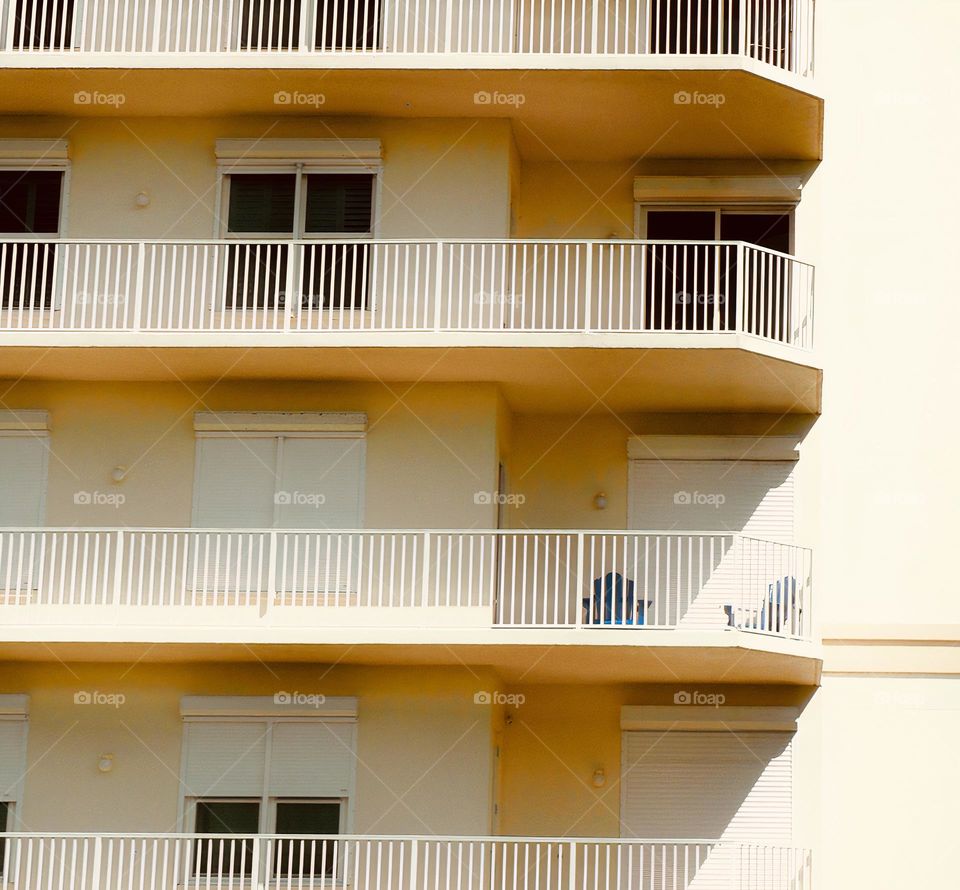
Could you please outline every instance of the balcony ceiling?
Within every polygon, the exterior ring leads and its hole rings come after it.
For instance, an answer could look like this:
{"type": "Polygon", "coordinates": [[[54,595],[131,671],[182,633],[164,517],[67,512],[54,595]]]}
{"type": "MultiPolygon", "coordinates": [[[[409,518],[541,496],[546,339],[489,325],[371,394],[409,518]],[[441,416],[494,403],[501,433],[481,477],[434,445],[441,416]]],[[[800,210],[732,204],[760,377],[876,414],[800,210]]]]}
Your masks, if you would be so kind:
{"type": "Polygon", "coordinates": [[[161,381],[270,379],[279,380],[336,380],[388,384],[395,382],[498,384],[514,411],[542,413],[647,411],[651,412],[816,414],[820,412],[822,373],[806,352],[733,335],[685,334],[610,335],[438,334],[391,335],[371,347],[368,334],[342,339],[335,347],[313,334],[291,343],[290,335],[249,334],[207,335],[172,334],[141,337],[139,346],[117,346],[117,335],[84,335],[71,341],[71,335],[37,333],[33,345],[15,345],[25,340],[9,333],[0,340],[0,378],[44,380],[132,380],[161,381]]]}
{"type": "Polygon", "coordinates": [[[66,628],[61,632],[45,627],[37,635],[44,645],[26,641],[21,631],[10,628],[4,635],[8,641],[0,644],[0,660],[14,661],[109,662],[237,662],[439,666],[444,665],[488,666],[497,671],[506,682],[547,683],[710,683],[723,676],[723,682],[814,686],[819,684],[823,657],[817,644],[768,638],[758,634],[712,632],[605,630],[590,634],[590,640],[578,631],[504,629],[484,632],[485,642],[477,643],[477,631],[388,631],[380,633],[351,632],[344,628],[314,632],[318,642],[282,644],[256,642],[246,630],[242,641],[189,643],[162,639],[162,633],[147,632],[139,642],[75,641],[93,636],[83,629],[66,628]],[[336,638],[338,642],[325,641],[319,637],[336,638]]]}
{"type": "Polygon", "coordinates": [[[398,118],[512,118],[518,149],[524,159],[604,161],[643,158],[792,159],[814,161],[821,158],[823,103],[794,77],[783,83],[744,68],[684,70],[640,70],[628,68],[632,59],[614,59],[611,69],[530,68],[498,69],[442,70],[368,66],[361,70],[130,68],[126,69],[0,68],[0,114],[114,117],[268,115],[280,117],[363,116],[398,118]],[[274,102],[277,91],[324,95],[316,113],[274,102]],[[120,105],[77,104],[73,97],[78,91],[124,97],[120,105]],[[722,104],[676,104],[676,93],[722,95],[722,104]],[[474,94],[523,96],[520,104],[476,104],[474,94]]]}

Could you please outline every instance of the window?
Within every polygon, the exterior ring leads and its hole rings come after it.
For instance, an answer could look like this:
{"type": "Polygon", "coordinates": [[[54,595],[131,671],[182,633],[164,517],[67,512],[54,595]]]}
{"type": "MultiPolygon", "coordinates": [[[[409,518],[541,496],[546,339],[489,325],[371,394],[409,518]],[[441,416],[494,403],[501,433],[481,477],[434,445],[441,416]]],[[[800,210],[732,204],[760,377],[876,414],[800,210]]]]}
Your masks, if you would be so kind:
{"type": "Polygon", "coordinates": [[[337,836],[347,830],[349,803],[354,793],[357,704],[355,698],[329,698],[305,707],[252,697],[186,697],[181,707],[185,722],[183,783],[188,792],[184,799],[185,829],[212,837],[196,839],[193,870],[196,875],[252,875],[252,841],[230,841],[229,835],[279,834],[288,838],[271,843],[269,861],[261,864],[276,876],[334,875],[336,842],[309,838],[337,836]]]}
{"type": "Polygon", "coordinates": [[[43,525],[44,516],[48,447],[46,431],[30,431],[16,428],[16,419],[6,422],[0,415],[0,527],[38,527],[43,525]]]}
{"type": "Polygon", "coordinates": [[[195,526],[205,528],[316,528],[355,529],[361,526],[363,487],[364,440],[362,436],[315,435],[311,436],[226,434],[199,437],[197,443],[197,480],[194,511],[195,526]]]}
{"type": "Polygon", "coordinates": [[[275,242],[292,238],[308,241],[298,259],[302,266],[295,278],[293,304],[322,309],[364,309],[367,305],[370,247],[363,239],[369,239],[373,231],[373,203],[376,175],[369,173],[320,173],[299,171],[287,173],[231,173],[228,178],[227,237],[245,239],[269,238],[273,243],[243,243],[229,248],[226,283],[226,308],[265,309],[290,305],[287,295],[289,263],[294,261],[288,244],[275,242]],[[325,243],[308,243],[321,237],[325,243]]]}
{"type": "Polygon", "coordinates": [[[295,0],[285,3],[278,3],[271,0],[243,0],[241,13],[240,36],[240,49],[277,50],[298,49],[303,42],[309,42],[310,21],[315,7],[317,11],[313,29],[313,48],[331,50],[375,49],[379,47],[380,7],[378,0],[341,0],[314,5],[295,0]]]}
{"type": "Polygon", "coordinates": [[[3,241],[3,233],[23,239],[33,235],[55,235],[59,232],[63,172],[44,170],[0,170],[0,306],[4,309],[23,309],[50,308],[53,302],[56,274],[57,246],[49,243],[32,243],[24,240],[3,241]]]}
{"type": "Polygon", "coordinates": [[[343,801],[337,800],[284,799],[232,799],[210,798],[191,801],[195,813],[194,832],[211,838],[197,838],[194,845],[194,874],[200,876],[252,875],[254,841],[249,836],[261,833],[261,808],[267,813],[265,833],[286,836],[273,842],[272,874],[276,877],[332,877],[337,859],[336,842],[328,839],[341,833],[343,801]],[[226,839],[230,835],[248,836],[237,842],[226,839]]]}
{"type": "Polygon", "coordinates": [[[75,0],[60,0],[52,4],[47,0],[15,0],[14,16],[12,26],[12,49],[45,49],[49,50],[68,49],[73,47],[74,12],[75,0]]]}
{"type": "Polygon", "coordinates": [[[790,285],[782,257],[756,250],[746,257],[744,270],[738,269],[738,254],[734,247],[705,247],[701,242],[722,241],[741,241],[782,254],[791,253],[792,212],[784,208],[714,208],[696,209],[641,208],[639,219],[642,237],[658,243],[647,246],[646,281],[646,315],[652,330],[693,330],[720,331],[737,330],[741,320],[749,327],[757,314],[769,320],[766,327],[774,338],[786,339],[789,320],[790,285]],[[735,299],[742,275],[744,285],[762,283],[757,289],[764,295],[764,300],[748,301],[746,307],[739,307],[735,299]],[[737,318],[742,310],[744,319],[737,318]]]}

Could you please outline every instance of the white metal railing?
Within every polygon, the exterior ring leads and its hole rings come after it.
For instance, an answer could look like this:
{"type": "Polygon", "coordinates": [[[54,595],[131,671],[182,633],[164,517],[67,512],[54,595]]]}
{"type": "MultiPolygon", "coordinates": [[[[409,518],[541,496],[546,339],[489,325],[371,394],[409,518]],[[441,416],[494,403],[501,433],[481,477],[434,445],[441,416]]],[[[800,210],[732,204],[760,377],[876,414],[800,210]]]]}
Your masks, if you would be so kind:
{"type": "Polygon", "coordinates": [[[567,628],[739,629],[789,638],[810,639],[812,615],[812,555],[806,548],[733,534],[697,532],[585,531],[370,530],[42,529],[0,529],[0,613],[5,624],[62,623],[66,620],[110,624],[192,622],[209,606],[218,623],[261,622],[320,626],[329,623],[567,628]]]}
{"type": "Polygon", "coordinates": [[[814,269],[791,256],[740,242],[344,240],[330,241],[116,241],[0,239],[0,330],[199,332],[299,331],[304,332],[375,331],[668,332],[744,333],[804,349],[812,348],[814,269]]]}
{"type": "Polygon", "coordinates": [[[3,849],[2,886],[24,890],[197,890],[250,888],[254,890],[332,890],[348,886],[356,890],[490,890],[684,890],[698,887],[755,890],[812,890],[811,851],[795,847],[702,840],[545,839],[481,837],[406,837],[108,834],[0,834],[3,849]]]}
{"type": "Polygon", "coordinates": [[[814,0],[551,0],[336,0],[83,0],[3,0],[0,49],[28,53],[278,53],[457,54],[678,55],[742,55],[803,76],[813,72],[814,0]]]}

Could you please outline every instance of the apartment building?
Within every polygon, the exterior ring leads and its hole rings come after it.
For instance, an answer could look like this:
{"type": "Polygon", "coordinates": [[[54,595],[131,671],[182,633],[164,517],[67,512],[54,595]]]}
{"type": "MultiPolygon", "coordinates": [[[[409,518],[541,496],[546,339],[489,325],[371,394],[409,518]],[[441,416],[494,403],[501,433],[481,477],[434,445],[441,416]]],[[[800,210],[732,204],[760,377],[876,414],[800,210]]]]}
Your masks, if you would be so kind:
{"type": "Polygon", "coordinates": [[[781,0],[0,0],[0,831],[0,887],[34,890],[221,888],[399,890],[803,890],[953,886],[960,611],[950,585],[954,421],[942,398],[952,379],[949,227],[902,226],[903,219],[948,219],[958,135],[942,111],[958,71],[949,41],[960,16],[956,4],[781,0]],[[907,157],[912,184],[888,195],[889,168],[907,157]]]}

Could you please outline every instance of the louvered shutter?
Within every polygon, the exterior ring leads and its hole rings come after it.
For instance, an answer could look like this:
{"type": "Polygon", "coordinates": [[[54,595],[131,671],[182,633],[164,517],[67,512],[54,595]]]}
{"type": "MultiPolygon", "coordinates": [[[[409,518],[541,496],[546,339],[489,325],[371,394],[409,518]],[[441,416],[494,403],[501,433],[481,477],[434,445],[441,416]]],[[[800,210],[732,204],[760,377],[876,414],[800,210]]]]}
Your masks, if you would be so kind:
{"type": "Polygon", "coordinates": [[[294,232],[294,215],[296,184],[296,174],[231,174],[229,192],[228,231],[232,233],[272,233],[290,235],[294,232]]]}
{"type": "Polygon", "coordinates": [[[648,838],[697,838],[764,843],[790,843],[792,831],[792,732],[624,732],[623,737],[623,835],[648,838]]]}
{"type": "Polygon", "coordinates": [[[0,718],[0,802],[14,800],[25,770],[24,744],[26,736],[27,724],[25,720],[16,719],[10,720],[0,718]]]}
{"type": "Polygon", "coordinates": [[[732,531],[783,542],[792,542],[794,529],[794,461],[675,461],[633,460],[631,479],[631,522],[633,528],[663,530],[674,528],[722,532],[732,531]],[[708,503],[678,504],[678,495],[696,493],[710,495],[722,494],[725,502],[718,506],[708,503]]]}
{"type": "Polygon", "coordinates": [[[367,234],[372,230],[372,208],[374,176],[369,174],[312,174],[307,177],[305,232],[311,233],[367,234]]]}
{"type": "Polygon", "coordinates": [[[338,798],[350,796],[353,789],[355,770],[355,746],[356,724],[333,722],[279,722],[274,725],[271,749],[269,792],[273,797],[299,797],[338,798]]]}
{"type": "Polygon", "coordinates": [[[0,526],[21,527],[32,527],[44,525],[44,492],[46,487],[47,443],[45,439],[19,435],[0,438],[0,526]]]}
{"type": "Polygon", "coordinates": [[[268,724],[260,722],[189,722],[187,726],[185,793],[192,797],[216,796],[237,797],[261,797],[263,785],[268,724]]]}

